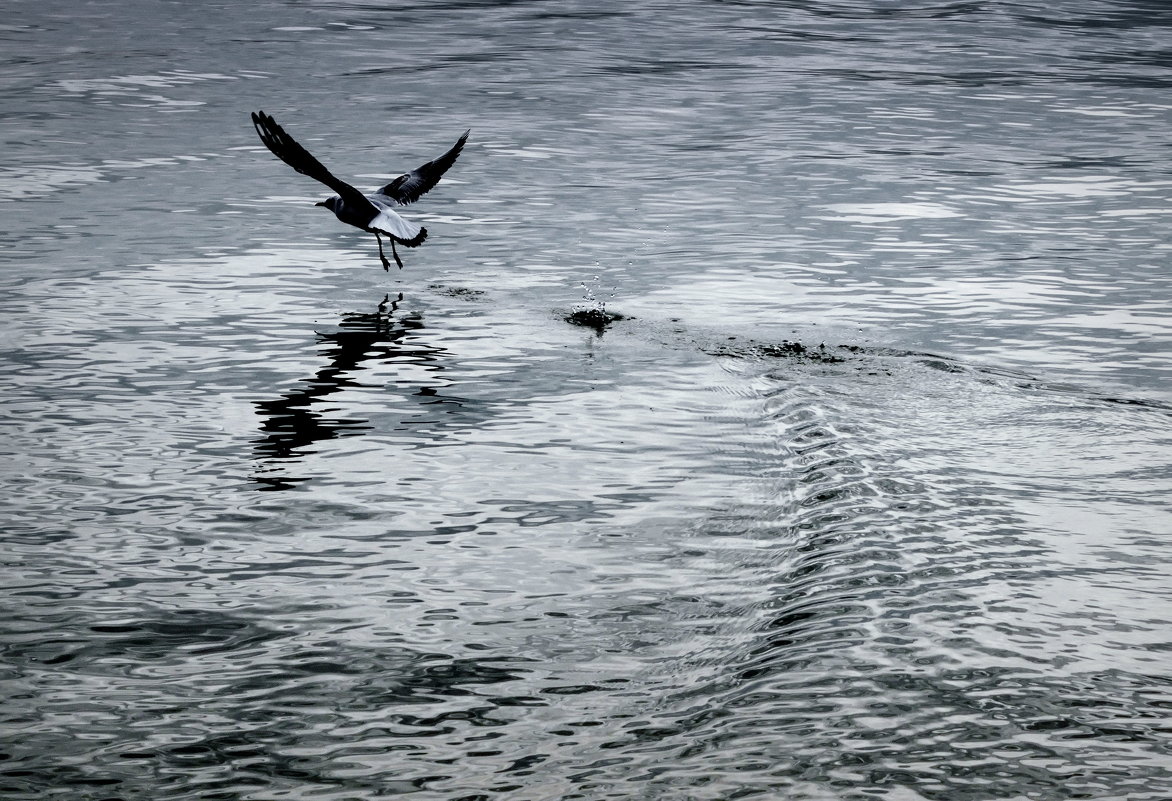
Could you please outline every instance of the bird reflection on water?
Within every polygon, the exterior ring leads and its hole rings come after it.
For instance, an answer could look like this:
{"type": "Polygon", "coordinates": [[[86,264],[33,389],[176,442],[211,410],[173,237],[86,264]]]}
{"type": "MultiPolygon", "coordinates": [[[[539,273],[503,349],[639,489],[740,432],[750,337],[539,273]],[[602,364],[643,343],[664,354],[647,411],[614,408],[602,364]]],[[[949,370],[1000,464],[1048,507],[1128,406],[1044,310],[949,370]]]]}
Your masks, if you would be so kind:
{"type": "MultiPolygon", "coordinates": [[[[326,346],[322,353],[330,360],[310,378],[303,379],[300,386],[277,399],[254,402],[261,420],[260,429],[264,436],[254,441],[254,453],[263,464],[252,477],[261,490],[287,490],[310,478],[285,475],[277,465],[296,463],[304,456],[317,452],[310,447],[321,441],[355,435],[372,428],[368,420],[329,415],[337,409],[313,409],[322,399],[346,389],[366,386],[357,379],[356,372],[368,369],[367,362],[429,362],[434,370],[445,369],[436,361],[443,349],[420,344],[409,336],[425,328],[418,312],[396,318],[404,294],[398,293],[394,300],[387,294],[373,312],[344,313],[337,332],[317,333],[318,342],[326,346]]],[[[419,387],[415,393],[427,397],[436,395],[433,387],[419,387]]]]}

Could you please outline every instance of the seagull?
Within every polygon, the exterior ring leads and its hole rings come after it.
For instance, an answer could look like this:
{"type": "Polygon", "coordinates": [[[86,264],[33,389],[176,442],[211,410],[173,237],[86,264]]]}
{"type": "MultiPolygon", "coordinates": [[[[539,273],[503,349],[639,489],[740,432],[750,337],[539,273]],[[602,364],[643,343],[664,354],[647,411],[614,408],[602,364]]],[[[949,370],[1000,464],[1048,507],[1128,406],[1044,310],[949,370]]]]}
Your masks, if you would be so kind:
{"type": "Polygon", "coordinates": [[[383,251],[381,234],[389,237],[395,262],[401,270],[404,266],[395,249],[396,241],[407,247],[418,247],[427,237],[426,229],[401,217],[393,208],[408,205],[436,186],[442,176],[455,162],[467,140],[471,129],[465,131],[453,147],[441,156],[424,164],[412,171],[401,175],[372,193],[366,194],[334,176],[312,155],[289,135],[273,118],[260,110],[250,116],[261,140],[272,153],[295,170],[324,184],[338,194],[315,204],[329,209],[342,222],[375,234],[383,267],[388,271],[390,264],[383,251]]]}

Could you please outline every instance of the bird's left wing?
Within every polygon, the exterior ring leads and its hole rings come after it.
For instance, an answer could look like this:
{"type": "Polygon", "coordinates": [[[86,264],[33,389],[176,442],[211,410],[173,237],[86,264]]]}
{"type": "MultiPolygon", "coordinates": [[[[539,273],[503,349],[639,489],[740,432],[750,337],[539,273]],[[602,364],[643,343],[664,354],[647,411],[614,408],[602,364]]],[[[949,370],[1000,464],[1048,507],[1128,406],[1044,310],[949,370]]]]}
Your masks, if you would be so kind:
{"type": "Polygon", "coordinates": [[[378,190],[379,194],[400,205],[405,205],[411,203],[436,186],[443,174],[452,166],[462,150],[470,133],[470,128],[462,135],[454,146],[441,156],[408,173],[402,175],[378,190]]]}
{"type": "Polygon", "coordinates": [[[369,206],[369,202],[357,189],[334,176],[311,154],[287,133],[271,116],[261,111],[252,113],[251,117],[258,134],[262,141],[271,152],[295,170],[326,185],[349,203],[360,200],[369,206]]]}

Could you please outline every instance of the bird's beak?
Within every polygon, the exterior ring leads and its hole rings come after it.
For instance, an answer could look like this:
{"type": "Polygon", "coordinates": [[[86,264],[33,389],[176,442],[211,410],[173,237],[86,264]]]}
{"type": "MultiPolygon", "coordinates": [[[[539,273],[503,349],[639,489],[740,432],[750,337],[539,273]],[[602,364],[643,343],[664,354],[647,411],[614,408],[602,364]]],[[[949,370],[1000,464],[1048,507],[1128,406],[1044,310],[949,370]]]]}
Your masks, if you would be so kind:
{"type": "Polygon", "coordinates": [[[315,206],[319,206],[323,207],[327,204],[326,203],[327,202],[323,201],[315,203],[315,206]]]}

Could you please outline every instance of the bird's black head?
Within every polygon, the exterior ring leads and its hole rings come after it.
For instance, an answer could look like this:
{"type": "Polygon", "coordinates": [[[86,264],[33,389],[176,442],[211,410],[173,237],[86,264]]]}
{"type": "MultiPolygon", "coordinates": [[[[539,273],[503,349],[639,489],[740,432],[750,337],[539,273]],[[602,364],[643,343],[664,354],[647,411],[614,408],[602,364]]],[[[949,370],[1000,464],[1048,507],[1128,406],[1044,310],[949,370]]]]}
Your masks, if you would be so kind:
{"type": "Polygon", "coordinates": [[[336,195],[314,204],[317,206],[325,207],[332,211],[336,211],[337,203],[341,200],[336,195]]]}

